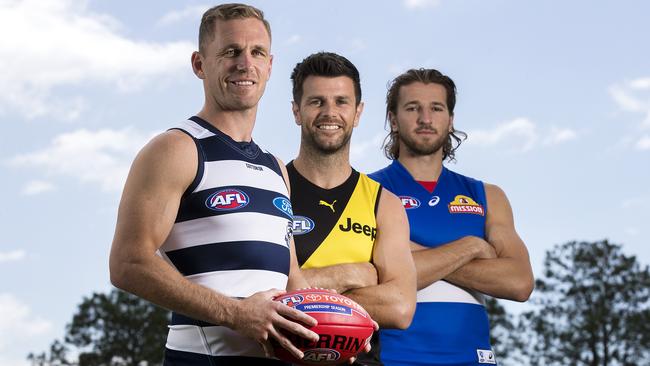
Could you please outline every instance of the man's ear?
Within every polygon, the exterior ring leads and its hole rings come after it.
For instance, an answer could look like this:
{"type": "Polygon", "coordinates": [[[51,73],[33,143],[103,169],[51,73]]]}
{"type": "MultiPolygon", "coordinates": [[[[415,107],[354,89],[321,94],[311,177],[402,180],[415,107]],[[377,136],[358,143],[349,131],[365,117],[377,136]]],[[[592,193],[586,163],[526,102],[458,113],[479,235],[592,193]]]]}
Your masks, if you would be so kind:
{"type": "Polygon", "coordinates": [[[397,122],[396,116],[391,112],[389,110],[388,115],[390,126],[391,132],[395,132],[398,131],[397,122]]]}
{"type": "Polygon", "coordinates": [[[205,79],[205,74],[202,67],[203,65],[203,60],[202,56],[199,51],[194,51],[191,56],[191,62],[193,71],[196,76],[200,79],[205,79]]]}
{"type": "Polygon", "coordinates": [[[294,101],[292,101],[292,110],[294,117],[295,123],[300,126],[301,124],[300,116],[299,111],[300,113],[299,105],[294,101]]]}
{"type": "Polygon", "coordinates": [[[355,118],[353,126],[356,127],[359,125],[360,118],[362,114],[364,107],[364,102],[360,102],[358,106],[356,108],[355,118]]]}

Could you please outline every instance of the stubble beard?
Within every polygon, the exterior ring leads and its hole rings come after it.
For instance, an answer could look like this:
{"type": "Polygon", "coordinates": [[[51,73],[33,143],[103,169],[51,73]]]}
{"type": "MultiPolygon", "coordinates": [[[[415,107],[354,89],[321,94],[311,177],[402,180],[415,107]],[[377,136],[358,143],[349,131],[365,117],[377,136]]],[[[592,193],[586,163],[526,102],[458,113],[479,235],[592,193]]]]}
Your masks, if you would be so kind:
{"type": "Polygon", "coordinates": [[[349,143],[351,139],[351,133],[345,135],[340,139],[332,143],[326,143],[316,137],[315,133],[311,133],[308,131],[303,131],[302,140],[308,145],[309,149],[323,155],[332,155],[337,153],[345,148],[349,143]]]}
{"type": "Polygon", "coordinates": [[[449,132],[446,132],[438,137],[437,139],[432,142],[419,142],[407,135],[398,134],[400,141],[409,153],[414,156],[427,156],[432,155],[436,153],[441,149],[442,149],[447,140],[449,136],[449,132]]]}

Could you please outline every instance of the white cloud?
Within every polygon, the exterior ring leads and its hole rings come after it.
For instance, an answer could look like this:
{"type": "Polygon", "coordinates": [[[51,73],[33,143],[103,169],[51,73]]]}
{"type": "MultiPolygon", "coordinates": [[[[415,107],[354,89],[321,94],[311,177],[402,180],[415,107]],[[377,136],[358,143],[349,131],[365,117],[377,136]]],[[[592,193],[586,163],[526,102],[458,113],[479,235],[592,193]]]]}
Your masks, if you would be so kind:
{"type": "Polygon", "coordinates": [[[55,186],[52,183],[38,180],[34,180],[27,183],[27,184],[23,189],[21,193],[24,195],[35,195],[55,190],[55,186]]]}
{"type": "Polygon", "coordinates": [[[26,254],[24,250],[12,250],[14,251],[4,252],[0,252],[0,263],[8,262],[12,262],[19,261],[25,258],[25,254],[26,254]]]}
{"type": "Polygon", "coordinates": [[[187,19],[200,20],[204,12],[210,8],[210,5],[196,5],[194,6],[189,6],[181,10],[172,11],[166,14],[158,20],[157,24],[160,26],[166,26],[183,21],[187,19]]]}
{"type": "Polygon", "coordinates": [[[567,128],[562,128],[552,127],[550,132],[546,139],[545,139],[544,143],[548,145],[555,145],[569,141],[574,140],[578,137],[577,132],[571,129],[567,128]]]}
{"type": "Polygon", "coordinates": [[[426,8],[438,6],[440,4],[440,0],[404,0],[404,5],[409,9],[426,8]]]}
{"type": "Polygon", "coordinates": [[[479,146],[493,146],[499,144],[510,147],[515,147],[515,149],[522,151],[527,151],[531,149],[536,145],[538,138],[537,128],[535,124],[526,118],[518,118],[503,123],[491,130],[475,130],[467,131],[468,135],[468,144],[479,146]]]}
{"type": "Polygon", "coordinates": [[[370,139],[367,139],[362,141],[358,141],[354,139],[350,146],[350,156],[351,160],[361,160],[368,155],[366,155],[369,149],[374,149],[373,154],[381,148],[382,144],[387,133],[382,132],[377,134],[370,139]]]}
{"type": "Polygon", "coordinates": [[[0,38],[0,109],[13,109],[29,118],[47,115],[61,119],[75,119],[84,111],[85,101],[79,94],[67,98],[53,91],[57,88],[97,83],[116,87],[122,91],[132,90],[166,75],[172,76],[176,71],[188,68],[188,58],[195,45],[189,42],[178,42],[160,43],[132,40],[120,34],[118,22],[106,15],[92,13],[87,8],[87,1],[63,0],[40,1],[36,0],[0,0],[0,32],[6,35],[0,38]]]}
{"type": "Polygon", "coordinates": [[[639,150],[650,150],[650,135],[644,135],[636,142],[635,147],[639,150]]]}
{"type": "Polygon", "coordinates": [[[5,293],[0,293],[0,323],[0,354],[4,353],[15,345],[22,341],[26,341],[32,337],[45,334],[51,331],[52,325],[50,322],[32,314],[29,307],[11,294],[5,293]]]}
{"type": "Polygon", "coordinates": [[[639,126],[643,129],[647,129],[650,128],[650,77],[645,77],[613,85],[609,89],[610,95],[618,106],[624,111],[629,112],[640,113],[644,115],[643,119],[639,126]]]}
{"type": "Polygon", "coordinates": [[[76,178],[83,182],[94,183],[99,183],[102,189],[106,191],[120,190],[123,186],[130,164],[138,150],[151,138],[154,134],[144,134],[129,128],[119,130],[108,130],[90,131],[83,129],[68,133],[62,134],[54,138],[50,146],[38,151],[13,157],[9,162],[12,166],[29,167],[43,169],[50,174],[76,178]]]}
{"type": "Polygon", "coordinates": [[[302,42],[302,36],[297,34],[294,34],[290,36],[285,42],[286,45],[291,45],[299,43],[301,40],[302,42]]]}

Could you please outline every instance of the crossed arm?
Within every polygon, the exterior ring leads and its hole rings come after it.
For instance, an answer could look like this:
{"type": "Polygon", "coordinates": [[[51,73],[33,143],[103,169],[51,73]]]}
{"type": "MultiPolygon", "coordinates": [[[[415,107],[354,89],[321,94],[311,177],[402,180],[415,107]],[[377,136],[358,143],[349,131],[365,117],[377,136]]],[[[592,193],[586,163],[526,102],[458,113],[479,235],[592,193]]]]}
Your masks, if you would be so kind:
{"type": "MultiPolygon", "coordinates": [[[[298,323],[314,326],[315,320],[303,313],[271,299],[285,291],[274,289],[257,293],[247,298],[240,300],[229,297],[185,279],[181,274],[162,259],[156,253],[170,232],[179,207],[181,196],[195,176],[198,158],[194,142],[184,133],[177,131],[168,131],[153,139],[136,157],[128,177],[120,204],[116,229],[110,255],[110,281],[117,287],[164,307],[210,323],[229,327],[259,342],[267,354],[272,354],[269,339],[274,338],[297,357],[303,356],[280,331],[284,329],[306,338],[317,340],[318,336],[298,323]]],[[[296,260],[293,252],[292,260],[296,260]]],[[[292,263],[292,269],[297,266],[292,263]]]]}
{"type": "Polygon", "coordinates": [[[486,220],[486,239],[470,236],[464,237],[436,248],[427,248],[412,242],[411,245],[418,275],[418,290],[438,280],[443,279],[460,286],[472,289],[491,296],[518,301],[526,301],[533,289],[534,279],[526,246],[516,232],[511,207],[505,194],[498,186],[485,184],[488,208],[486,220]]]}
{"type": "Polygon", "coordinates": [[[415,286],[415,270],[408,244],[409,231],[407,217],[399,199],[385,188],[380,197],[377,216],[377,237],[375,241],[373,253],[373,263],[356,263],[340,264],[326,267],[303,270],[304,275],[313,286],[328,288],[333,288],[360,303],[381,327],[406,329],[410,324],[415,308],[416,291],[415,286]]]}

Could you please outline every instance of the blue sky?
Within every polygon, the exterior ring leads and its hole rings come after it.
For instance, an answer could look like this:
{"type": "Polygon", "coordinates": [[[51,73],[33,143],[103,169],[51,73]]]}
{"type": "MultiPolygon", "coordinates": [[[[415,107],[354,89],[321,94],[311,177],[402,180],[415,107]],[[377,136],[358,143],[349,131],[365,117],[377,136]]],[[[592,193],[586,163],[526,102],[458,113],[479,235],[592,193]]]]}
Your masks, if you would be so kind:
{"type": "MultiPolygon", "coordinates": [[[[289,75],[294,65],[310,53],[323,50],[337,52],[354,61],[361,73],[365,111],[352,139],[352,163],[359,171],[370,172],[388,164],[380,150],[384,129],[384,103],[387,81],[410,67],[434,67],[453,77],[459,89],[455,126],[469,135],[450,168],[503,187],[512,203],[518,231],[528,245],[535,271],[539,274],[545,249],[565,241],[609,238],[648,265],[650,259],[648,244],[650,209],[650,50],[648,46],[650,3],[643,1],[555,1],[457,0],[335,1],[321,2],[291,1],[252,1],[265,12],[273,28],[274,71],[260,106],[253,139],[287,162],[297,154],[300,133],[291,116],[289,75]]],[[[203,100],[201,82],[191,73],[190,54],[195,49],[200,13],[213,4],[200,1],[53,0],[0,0],[0,120],[4,129],[0,137],[0,232],[0,365],[25,365],[24,356],[30,351],[41,351],[62,334],[83,296],[110,289],[107,262],[121,189],[133,156],[150,137],[199,111],[203,100]]],[[[522,305],[508,304],[516,312],[522,305]]]]}

